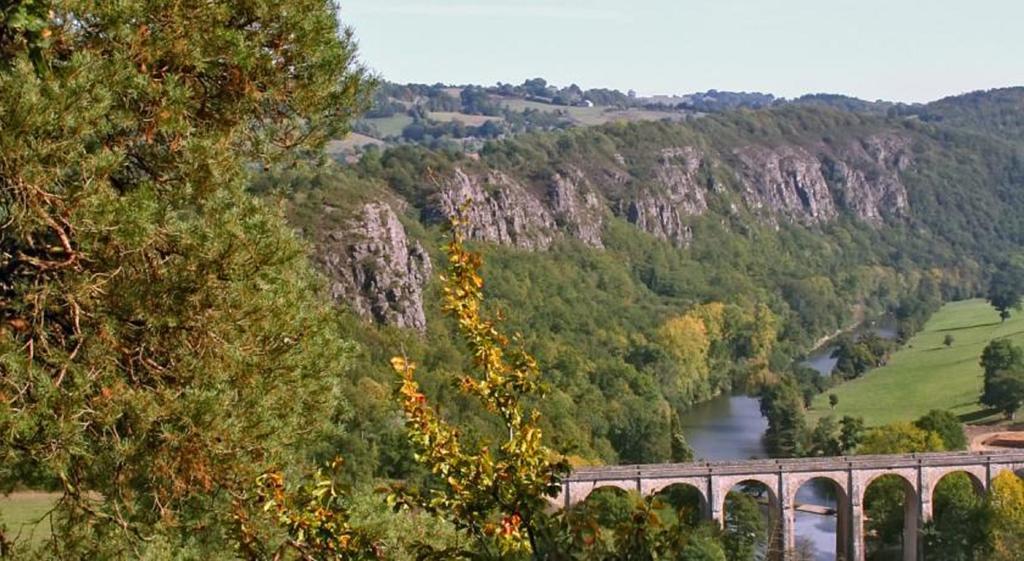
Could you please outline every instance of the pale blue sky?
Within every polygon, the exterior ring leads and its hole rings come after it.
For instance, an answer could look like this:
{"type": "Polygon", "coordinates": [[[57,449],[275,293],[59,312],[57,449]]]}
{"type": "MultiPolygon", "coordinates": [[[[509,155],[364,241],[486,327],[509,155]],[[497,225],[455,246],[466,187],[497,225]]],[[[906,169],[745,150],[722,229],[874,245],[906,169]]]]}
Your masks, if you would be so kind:
{"type": "Polygon", "coordinates": [[[498,81],[516,83],[537,75],[561,86],[632,88],[643,94],[686,93],[711,89],[767,92],[787,97],[814,92],[843,93],[873,100],[926,101],[971,90],[1024,84],[1024,0],[425,0],[340,0],[342,23],[354,27],[364,62],[387,79],[402,82],[494,84],[498,81]]]}

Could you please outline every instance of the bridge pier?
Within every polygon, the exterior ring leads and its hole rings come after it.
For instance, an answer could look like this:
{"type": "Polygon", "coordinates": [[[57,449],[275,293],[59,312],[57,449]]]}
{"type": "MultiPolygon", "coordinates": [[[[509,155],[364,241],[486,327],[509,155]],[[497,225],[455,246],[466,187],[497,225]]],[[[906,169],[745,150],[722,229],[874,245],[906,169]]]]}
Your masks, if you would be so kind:
{"type": "Polygon", "coordinates": [[[837,498],[836,521],[836,551],[837,561],[847,561],[852,559],[851,550],[852,547],[851,538],[853,534],[853,518],[852,503],[847,493],[839,493],[837,498]]]}
{"type": "Polygon", "coordinates": [[[863,508],[863,494],[856,484],[852,469],[850,475],[850,506],[848,511],[849,517],[849,528],[850,536],[847,561],[865,561],[866,553],[866,544],[864,532],[865,522],[865,518],[863,508]]]}
{"type": "Polygon", "coordinates": [[[777,491],[779,512],[778,519],[779,542],[781,549],[780,559],[789,559],[788,553],[796,550],[796,526],[794,502],[788,497],[795,496],[797,489],[790,489],[790,481],[780,468],[778,476],[778,487],[777,491]]]}

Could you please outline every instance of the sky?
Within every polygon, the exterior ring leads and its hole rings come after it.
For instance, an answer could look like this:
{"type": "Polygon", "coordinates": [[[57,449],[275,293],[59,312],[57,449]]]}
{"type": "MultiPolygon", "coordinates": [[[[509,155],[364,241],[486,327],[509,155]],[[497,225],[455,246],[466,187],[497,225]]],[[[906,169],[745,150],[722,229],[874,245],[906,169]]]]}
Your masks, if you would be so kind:
{"type": "Polygon", "coordinates": [[[867,99],[921,102],[975,90],[1024,84],[1024,0],[339,0],[342,23],[354,29],[363,62],[387,80],[402,82],[493,85],[498,82],[517,83],[539,76],[558,86],[606,87],[648,95],[688,93],[707,90],[758,91],[791,98],[807,93],[841,93],[867,99]]]}

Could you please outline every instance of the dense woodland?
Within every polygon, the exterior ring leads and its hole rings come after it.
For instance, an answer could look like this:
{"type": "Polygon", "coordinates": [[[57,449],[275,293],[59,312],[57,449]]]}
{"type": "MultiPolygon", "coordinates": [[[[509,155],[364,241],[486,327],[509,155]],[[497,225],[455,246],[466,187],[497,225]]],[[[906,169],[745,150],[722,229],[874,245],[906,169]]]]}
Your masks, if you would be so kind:
{"type": "MultiPolygon", "coordinates": [[[[811,431],[800,415],[808,393],[827,389],[792,366],[819,339],[865,315],[893,312],[911,334],[940,302],[983,293],[993,275],[1016,261],[1024,236],[1024,160],[1001,110],[935,107],[930,119],[795,106],[712,115],[686,124],[644,123],[540,133],[490,141],[475,159],[462,151],[403,145],[342,166],[323,157],[323,144],[345,135],[357,115],[370,108],[375,81],[357,61],[354,44],[331,2],[105,2],[32,0],[0,7],[0,471],[0,489],[54,492],[45,535],[29,540],[0,526],[0,557],[55,559],[668,559],[748,561],[767,532],[753,498],[733,493],[728,528],[697,523],[686,496],[601,497],[568,512],[549,513],[546,502],[571,464],[683,460],[691,455],[678,430],[677,413],[722,391],[762,392],[774,450],[783,455],[947,450],[961,445],[940,411],[909,426],[867,429],[853,419],[824,421],[811,431]],[[727,213],[733,179],[712,166],[701,173],[727,187],[705,216],[692,219],[693,242],[683,248],[643,233],[620,217],[607,217],[600,249],[563,239],[541,252],[471,242],[421,213],[435,176],[461,165],[530,177],[564,166],[598,167],[624,153],[638,178],[650,174],[656,148],[689,142],[721,155],[744,143],[842,142],[864,132],[895,131],[912,138],[916,165],[905,174],[913,211],[906,220],[872,226],[846,217],[812,226],[764,222],[745,209],[727,213]],[[337,219],[323,207],[346,209],[373,199],[396,204],[407,229],[448,273],[428,284],[424,333],[369,323],[326,294],[327,281],[311,262],[316,234],[337,219]],[[384,481],[386,494],[367,491],[384,481]]],[[[949,509],[976,522],[971,540],[957,542],[964,555],[1012,560],[1021,536],[1024,485],[1010,475],[990,498],[949,509]]],[[[880,536],[891,536],[897,509],[882,496],[872,519],[880,536]]],[[[848,376],[857,376],[858,344],[875,357],[871,342],[853,341],[848,376]]],[[[952,534],[936,529],[937,548],[952,534]]],[[[954,517],[936,521],[962,530],[954,517]]]]}
{"type": "MultiPolygon", "coordinates": [[[[457,167],[499,169],[525,177],[543,177],[568,164],[599,169],[619,153],[641,166],[665,145],[696,144],[723,153],[749,142],[781,143],[842,142],[859,134],[894,130],[913,137],[916,165],[905,173],[912,211],[909,219],[879,227],[847,218],[811,227],[781,221],[776,228],[743,211],[728,213],[728,194],[709,203],[712,212],[692,219],[693,241],[686,249],[652,237],[617,216],[606,221],[600,250],[572,240],[558,241],[545,252],[483,244],[488,297],[544,366],[551,393],[543,406],[552,444],[585,462],[650,462],[671,459],[674,413],[724,391],[758,392],[761,386],[791,375],[806,393],[824,391],[832,381],[803,373],[794,365],[821,337],[853,324],[858,317],[894,314],[904,339],[913,334],[942,302],[985,294],[990,275],[1018,259],[1024,224],[1017,209],[1024,208],[1024,162],[1017,148],[994,137],[948,129],[902,117],[884,118],[817,108],[785,107],[712,116],[686,124],[638,123],[522,136],[485,145],[477,162],[460,153],[409,147],[370,153],[352,167],[296,170],[257,178],[254,190],[263,197],[285,199],[291,223],[310,238],[338,224],[318,210],[325,204],[337,207],[369,200],[404,200],[406,229],[430,250],[441,246],[440,225],[423,211],[436,187],[429,178],[457,167]]],[[[450,327],[428,295],[426,336],[389,328],[354,327],[350,336],[362,342],[357,387],[386,387],[389,376],[383,360],[389,349],[400,346],[433,370],[444,371],[466,361],[456,347],[445,344],[450,327]]],[[[382,405],[355,399],[370,410],[358,415],[359,431],[383,440],[358,439],[362,469],[392,476],[403,475],[390,447],[387,418],[379,415],[382,405]]],[[[852,378],[879,364],[889,350],[881,341],[843,341],[839,377],[852,378]]],[[[473,425],[478,412],[460,405],[451,411],[473,425]]],[[[427,383],[436,396],[446,395],[446,384],[441,378],[427,383]]],[[[727,185],[732,179],[723,173],[717,180],[727,185]]],[[[641,176],[652,173],[641,168],[630,170],[641,176]]]]}

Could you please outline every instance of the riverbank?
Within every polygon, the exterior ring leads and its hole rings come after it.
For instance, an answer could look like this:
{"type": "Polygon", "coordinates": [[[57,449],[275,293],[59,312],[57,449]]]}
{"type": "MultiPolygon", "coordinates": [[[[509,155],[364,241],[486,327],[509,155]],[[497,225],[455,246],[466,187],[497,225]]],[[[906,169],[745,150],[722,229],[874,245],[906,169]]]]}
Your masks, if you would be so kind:
{"type": "Polygon", "coordinates": [[[1008,338],[1017,344],[1024,344],[1024,314],[1017,313],[1006,322],[1001,322],[996,311],[982,299],[945,304],[926,324],[922,330],[891,356],[886,366],[871,371],[860,378],[844,383],[814,399],[810,413],[812,417],[853,415],[863,417],[870,427],[898,421],[913,421],[933,409],[950,410],[969,423],[990,421],[997,417],[977,404],[982,386],[982,370],[978,360],[984,347],[994,339],[1008,338]],[[840,401],[834,411],[828,406],[830,393],[836,394],[840,401]],[[953,336],[953,344],[947,348],[943,341],[948,334],[953,336]]]}
{"type": "Polygon", "coordinates": [[[814,342],[808,354],[813,354],[828,346],[841,336],[845,334],[852,333],[861,328],[866,323],[865,311],[863,305],[856,305],[852,313],[854,320],[850,325],[846,326],[820,338],[814,342]]]}

